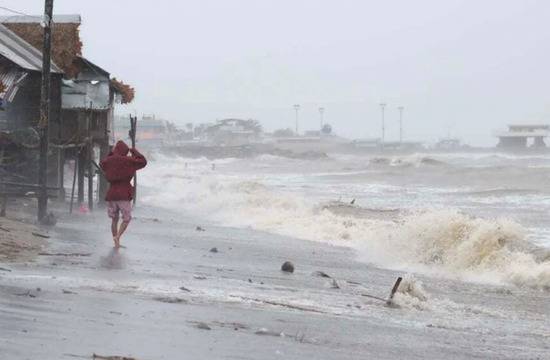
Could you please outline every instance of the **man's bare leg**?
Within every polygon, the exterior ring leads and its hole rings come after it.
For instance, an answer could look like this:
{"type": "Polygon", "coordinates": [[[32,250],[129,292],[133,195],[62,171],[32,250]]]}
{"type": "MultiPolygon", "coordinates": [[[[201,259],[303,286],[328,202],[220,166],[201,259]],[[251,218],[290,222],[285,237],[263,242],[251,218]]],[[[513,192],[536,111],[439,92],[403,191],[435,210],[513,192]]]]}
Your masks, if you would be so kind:
{"type": "Polygon", "coordinates": [[[120,239],[123,234],[127,228],[129,224],[129,222],[125,221],[123,221],[120,226],[119,230],[118,231],[117,238],[117,242],[118,246],[116,247],[120,247],[120,239]]]}
{"type": "Polygon", "coordinates": [[[121,245],[119,243],[118,228],[118,223],[119,219],[117,218],[113,218],[112,220],[112,224],[111,229],[115,248],[117,248],[121,245]]]}

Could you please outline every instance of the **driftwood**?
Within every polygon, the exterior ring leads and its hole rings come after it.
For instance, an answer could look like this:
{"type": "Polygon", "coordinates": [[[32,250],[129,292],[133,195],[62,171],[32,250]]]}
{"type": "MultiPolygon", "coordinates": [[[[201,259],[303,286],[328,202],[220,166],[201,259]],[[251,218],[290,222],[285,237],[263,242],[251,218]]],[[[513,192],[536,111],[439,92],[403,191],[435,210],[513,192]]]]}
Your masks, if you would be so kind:
{"type": "Polygon", "coordinates": [[[91,256],[91,253],[55,253],[41,252],[37,255],[44,256],[56,256],[75,257],[87,257],[91,256]]]}
{"type": "Polygon", "coordinates": [[[99,355],[95,353],[94,353],[92,357],[92,359],[105,360],[139,360],[133,357],[119,356],[109,356],[99,355]]]}
{"type": "Polygon", "coordinates": [[[389,297],[387,301],[386,302],[387,305],[391,305],[393,301],[393,298],[398,289],[400,284],[402,280],[402,277],[398,277],[392,289],[389,297]]]}
{"type": "Polygon", "coordinates": [[[326,314],[326,312],[319,310],[303,306],[284,303],[275,301],[265,300],[255,298],[241,297],[242,299],[252,301],[258,302],[270,305],[278,306],[302,311],[326,314]]]}
{"type": "Polygon", "coordinates": [[[372,298],[378,300],[385,302],[387,306],[393,305],[393,298],[398,289],[400,284],[402,280],[402,277],[398,277],[392,288],[392,289],[388,298],[386,299],[377,296],[369,295],[371,294],[362,293],[361,296],[372,298]]]}
{"type": "Polygon", "coordinates": [[[50,236],[34,232],[32,232],[32,235],[37,236],[35,237],[46,238],[46,239],[50,238],[50,236]]]}

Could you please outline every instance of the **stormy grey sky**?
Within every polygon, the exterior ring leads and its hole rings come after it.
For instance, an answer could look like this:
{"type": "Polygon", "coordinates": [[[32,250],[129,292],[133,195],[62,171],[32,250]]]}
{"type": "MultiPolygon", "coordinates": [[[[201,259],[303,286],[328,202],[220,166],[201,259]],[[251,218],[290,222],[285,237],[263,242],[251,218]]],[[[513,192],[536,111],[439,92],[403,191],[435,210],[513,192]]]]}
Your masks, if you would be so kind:
{"type": "MultiPolygon", "coordinates": [[[[449,133],[473,144],[493,145],[492,132],[508,123],[550,123],[550,2],[531,0],[404,0],[400,1],[340,0],[203,0],[186,1],[85,0],[55,0],[54,12],[58,14],[79,13],[84,18],[81,30],[84,43],[84,55],[113,74],[136,87],[138,97],[130,107],[120,108],[119,112],[153,113],[178,123],[211,121],[227,117],[257,118],[268,129],[294,126],[293,103],[301,104],[301,129],[317,129],[319,121],[318,106],[326,107],[325,118],[339,134],[354,138],[380,135],[380,101],[388,102],[386,116],[389,139],[398,139],[397,106],[404,105],[405,138],[432,141],[449,133]]],[[[0,0],[0,4],[30,14],[43,13],[43,0],[0,0]]]]}

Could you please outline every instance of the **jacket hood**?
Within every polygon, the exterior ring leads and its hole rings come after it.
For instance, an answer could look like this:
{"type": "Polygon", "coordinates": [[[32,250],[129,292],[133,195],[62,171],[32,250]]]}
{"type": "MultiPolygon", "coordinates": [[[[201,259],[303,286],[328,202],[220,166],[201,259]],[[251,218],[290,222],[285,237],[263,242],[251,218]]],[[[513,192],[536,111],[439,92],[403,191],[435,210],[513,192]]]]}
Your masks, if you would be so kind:
{"type": "Polygon", "coordinates": [[[113,150],[114,155],[125,156],[127,155],[129,151],[129,147],[122,141],[118,141],[115,146],[113,150]]]}

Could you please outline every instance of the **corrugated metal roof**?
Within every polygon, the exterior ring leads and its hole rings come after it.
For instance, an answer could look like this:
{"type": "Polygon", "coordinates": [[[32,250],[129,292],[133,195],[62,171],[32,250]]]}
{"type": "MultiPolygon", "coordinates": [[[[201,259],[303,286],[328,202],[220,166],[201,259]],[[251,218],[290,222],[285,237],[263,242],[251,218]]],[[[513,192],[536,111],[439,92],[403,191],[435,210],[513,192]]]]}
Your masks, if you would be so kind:
{"type": "MultiPolygon", "coordinates": [[[[0,24],[0,55],[3,56],[24,69],[32,71],[42,71],[42,53],[26,42],[3,25],[0,24]]],[[[51,68],[51,72],[61,74],[64,72],[59,67],[52,62],[51,68]]]]}
{"type": "MultiPolygon", "coordinates": [[[[33,16],[22,16],[16,15],[18,16],[0,16],[0,23],[39,23],[43,21],[43,17],[39,15],[33,16]]],[[[81,16],[77,14],[70,15],[53,15],[53,23],[64,23],[77,24],[81,24],[81,16]]]]}
{"type": "Polygon", "coordinates": [[[22,70],[18,69],[14,67],[14,68],[4,71],[0,71],[0,80],[4,87],[4,91],[0,93],[0,99],[3,99],[9,102],[13,101],[13,99],[17,93],[21,84],[26,77],[27,73],[22,70]]]}

